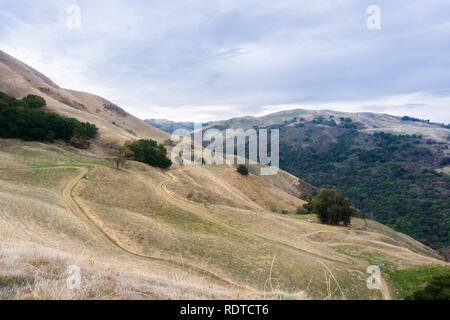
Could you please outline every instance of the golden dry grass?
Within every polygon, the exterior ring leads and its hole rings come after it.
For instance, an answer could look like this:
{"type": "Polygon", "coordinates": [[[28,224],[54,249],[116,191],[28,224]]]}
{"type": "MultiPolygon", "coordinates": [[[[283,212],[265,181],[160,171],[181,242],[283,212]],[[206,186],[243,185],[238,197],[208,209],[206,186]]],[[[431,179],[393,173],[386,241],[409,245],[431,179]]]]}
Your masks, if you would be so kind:
{"type": "Polygon", "coordinates": [[[77,154],[59,147],[33,143],[17,143],[12,140],[1,140],[0,167],[15,168],[0,173],[0,239],[2,246],[0,257],[0,280],[7,284],[0,289],[0,297],[12,299],[128,299],[265,298],[376,299],[381,297],[380,293],[366,289],[366,267],[375,259],[382,259],[389,267],[400,269],[423,264],[444,264],[432,250],[407,237],[375,222],[356,219],[350,228],[328,226],[307,222],[305,218],[291,213],[304,202],[297,197],[296,179],[282,172],[277,176],[264,178],[251,174],[245,177],[237,174],[234,168],[225,166],[176,166],[168,172],[130,161],[126,170],[111,169],[110,162],[77,154]],[[70,263],[80,265],[85,276],[82,291],[72,292],[65,287],[65,270],[70,263]],[[282,216],[281,210],[288,210],[291,214],[282,216]],[[69,195],[63,196],[64,192],[69,186],[69,195]]]}

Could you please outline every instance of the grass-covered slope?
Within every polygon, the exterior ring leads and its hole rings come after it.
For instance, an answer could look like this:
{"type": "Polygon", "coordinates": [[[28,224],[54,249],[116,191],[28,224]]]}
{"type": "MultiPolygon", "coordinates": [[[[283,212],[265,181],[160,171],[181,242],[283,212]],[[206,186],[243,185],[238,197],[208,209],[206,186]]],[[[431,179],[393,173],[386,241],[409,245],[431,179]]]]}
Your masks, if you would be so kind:
{"type": "Polygon", "coordinates": [[[375,222],[355,219],[350,228],[328,226],[310,222],[294,214],[295,208],[304,202],[288,192],[297,180],[282,172],[277,176],[261,178],[255,175],[241,176],[234,168],[223,166],[172,166],[170,170],[161,170],[136,162],[129,162],[128,168],[117,171],[111,161],[85,156],[63,148],[39,143],[0,139],[0,296],[4,298],[239,298],[293,298],[372,299],[396,297],[387,274],[382,274],[386,282],[383,292],[366,289],[366,267],[379,259],[392,271],[427,265],[446,265],[433,251],[410,238],[375,222]],[[66,287],[66,267],[74,263],[82,268],[83,281],[81,291],[69,291],[66,287]],[[287,216],[279,213],[284,210],[288,211],[287,216]]]}
{"type": "Polygon", "coordinates": [[[386,115],[365,113],[357,114],[322,111],[294,110],[274,114],[258,118],[246,117],[233,119],[213,124],[209,127],[223,130],[230,128],[263,128],[280,130],[280,168],[319,188],[339,188],[345,196],[350,197],[355,206],[362,211],[364,216],[373,218],[434,248],[444,248],[450,246],[450,178],[448,171],[450,160],[449,140],[450,132],[447,126],[386,115]]]}

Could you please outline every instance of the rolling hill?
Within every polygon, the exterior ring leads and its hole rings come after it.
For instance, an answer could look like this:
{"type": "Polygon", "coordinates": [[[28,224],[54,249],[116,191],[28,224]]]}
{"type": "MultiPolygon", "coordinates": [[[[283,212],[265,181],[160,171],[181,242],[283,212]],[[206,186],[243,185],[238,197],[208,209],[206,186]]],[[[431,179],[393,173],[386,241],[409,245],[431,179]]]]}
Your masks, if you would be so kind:
{"type": "Polygon", "coordinates": [[[268,127],[274,125],[286,124],[293,126],[298,123],[310,121],[321,118],[326,120],[333,119],[337,121],[341,118],[350,118],[355,123],[359,124],[358,130],[369,133],[378,132],[383,132],[397,134],[406,134],[411,135],[413,134],[422,135],[426,138],[442,142],[447,142],[450,130],[442,124],[428,121],[405,121],[402,117],[379,113],[367,112],[354,113],[329,110],[317,110],[296,109],[277,112],[260,117],[250,117],[252,116],[241,117],[210,123],[209,126],[224,126],[232,128],[237,128],[246,129],[254,127],[268,127]]]}
{"type": "Polygon", "coordinates": [[[0,60],[0,90],[19,98],[31,93],[43,96],[47,101],[47,109],[98,125],[100,135],[87,152],[74,149],[61,142],[50,144],[12,139],[0,139],[0,298],[11,299],[310,299],[388,299],[403,298],[428,281],[433,274],[448,272],[449,266],[435,251],[411,238],[370,219],[354,219],[349,227],[321,225],[313,215],[296,215],[296,209],[303,204],[302,195],[312,191],[309,184],[286,172],[280,170],[277,175],[261,177],[257,173],[258,166],[251,166],[249,176],[239,175],[233,165],[172,165],[167,171],[130,160],[120,171],[106,156],[103,147],[107,142],[146,138],[165,142],[169,135],[150,126],[103,98],[60,88],[40,73],[3,53],[0,60]],[[367,289],[367,266],[378,264],[383,269],[381,290],[367,289]],[[67,287],[68,267],[73,265],[81,268],[81,287],[74,290],[67,287]],[[413,271],[421,280],[412,285],[404,283],[413,271]]]}
{"type": "Polygon", "coordinates": [[[87,93],[70,90],[61,88],[44,75],[0,50],[0,91],[17,98],[21,98],[29,94],[33,94],[41,96],[47,101],[47,110],[55,112],[63,116],[76,118],[84,122],[89,122],[95,124],[100,130],[100,136],[97,142],[100,144],[106,142],[114,141],[123,142],[129,140],[143,138],[151,138],[160,142],[170,138],[167,134],[148,125],[143,121],[130,114],[115,104],[103,98],[87,93]]]}
{"type": "Polygon", "coordinates": [[[279,112],[261,117],[242,117],[210,123],[205,129],[216,129],[224,131],[228,129],[280,129],[280,168],[320,188],[339,188],[367,216],[407,234],[428,245],[445,251],[450,245],[450,178],[448,174],[450,167],[450,130],[448,125],[407,117],[398,117],[384,114],[368,113],[347,113],[325,110],[318,111],[299,109],[279,112]]]}

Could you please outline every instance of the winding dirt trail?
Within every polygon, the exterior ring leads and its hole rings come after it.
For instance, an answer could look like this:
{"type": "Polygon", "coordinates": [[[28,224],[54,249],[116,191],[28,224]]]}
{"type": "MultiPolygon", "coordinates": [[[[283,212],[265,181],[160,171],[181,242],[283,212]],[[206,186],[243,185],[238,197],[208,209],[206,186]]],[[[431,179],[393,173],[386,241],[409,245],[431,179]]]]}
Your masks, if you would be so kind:
{"type": "MultiPolygon", "coordinates": [[[[190,212],[206,220],[222,226],[259,239],[273,244],[282,246],[314,257],[321,263],[323,264],[323,260],[340,264],[345,264],[348,270],[362,271],[356,267],[355,264],[340,260],[335,259],[318,254],[281,242],[260,235],[240,228],[225,222],[213,216],[205,209],[186,200],[182,200],[174,196],[165,188],[167,184],[176,178],[171,174],[166,172],[167,179],[166,179],[159,183],[157,189],[158,193],[174,205],[190,212]]],[[[380,290],[385,300],[391,300],[391,296],[388,284],[383,278],[380,290]]],[[[352,259],[352,263],[356,261],[352,259]]],[[[361,264],[358,260],[357,264],[361,264]]]]}
{"type": "Polygon", "coordinates": [[[188,263],[157,256],[149,256],[136,253],[123,247],[112,238],[88,216],[74,198],[72,192],[76,187],[80,181],[89,171],[87,168],[81,167],[71,167],[79,169],[79,174],[70,181],[63,190],[62,197],[64,205],[87,226],[88,226],[97,240],[101,241],[104,246],[116,254],[116,255],[123,256],[129,260],[131,258],[140,261],[155,261],[172,267],[174,266],[183,270],[189,269],[191,271],[197,274],[232,288],[254,292],[256,290],[253,288],[238,284],[232,281],[200,267],[188,263]]]}
{"type": "Polygon", "coordinates": [[[351,262],[335,259],[316,253],[305,250],[286,243],[285,243],[271,239],[259,234],[254,233],[225,222],[215,217],[203,208],[186,200],[179,199],[171,194],[165,187],[167,184],[175,178],[171,173],[166,173],[167,179],[159,183],[157,188],[157,192],[171,203],[176,206],[188,211],[204,219],[216,224],[243,234],[272,244],[277,245],[312,256],[317,259],[321,259],[326,261],[348,265],[354,265],[353,260],[351,262]]]}
{"type": "MultiPolygon", "coordinates": [[[[132,259],[137,262],[148,261],[158,262],[169,267],[175,267],[185,271],[188,270],[199,275],[221,284],[226,287],[253,292],[260,291],[250,287],[238,284],[203,268],[192,264],[158,256],[153,256],[143,255],[132,251],[122,246],[110,236],[94,221],[90,218],[76,201],[73,191],[86,174],[88,174],[91,166],[53,166],[51,167],[29,168],[19,168],[11,170],[38,170],[66,168],[74,168],[79,171],[77,175],[67,183],[62,193],[62,201],[65,207],[69,210],[91,230],[94,237],[108,250],[116,255],[128,260],[132,259]]],[[[317,253],[312,252],[281,242],[266,237],[240,228],[223,221],[213,216],[205,209],[197,205],[186,200],[181,200],[170,193],[165,187],[169,182],[176,178],[172,174],[166,173],[167,178],[158,184],[156,189],[158,194],[174,205],[190,212],[206,220],[216,224],[252,237],[299,252],[313,257],[321,263],[326,261],[343,265],[348,269],[358,271],[362,270],[357,269],[353,259],[349,262],[331,258],[317,253]]],[[[391,295],[388,285],[383,278],[380,290],[385,300],[391,300],[391,295]]]]}

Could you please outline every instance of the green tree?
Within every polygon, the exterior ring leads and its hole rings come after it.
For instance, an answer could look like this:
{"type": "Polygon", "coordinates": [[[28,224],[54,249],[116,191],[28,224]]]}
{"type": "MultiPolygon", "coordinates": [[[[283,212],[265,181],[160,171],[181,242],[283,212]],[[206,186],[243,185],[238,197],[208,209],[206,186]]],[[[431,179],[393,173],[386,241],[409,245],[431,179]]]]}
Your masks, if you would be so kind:
{"type": "Polygon", "coordinates": [[[128,148],[133,154],[133,158],[137,161],[149,164],[149,165],[158,167],[163,168],[167,168],[171,166],[172,162],[167,156],[167,150],[162,144],[158,144],[155,140],[142,139],[128,144],[128,148]]]}
{"type": "Polygon", "coordinates": [[[237,173],[238,172],[243,175],[248,175],[249,172],[248,167],[243,164],[240,164],[237,169],[237,173]]]}
{"type": "Polygon", "coordinates": [[[30,108],[41,108],[46,105],[46,100],[41,97],[36,95],[32,95],[30,94],[23,98],[22,101],[26,103],[30,108]]]}
{"type": "Polygon", "coordinates": [[[349,225],[351,221],[351,218],[357,214],[357,210],[352,206],[351,200],[345,197],[340,195],[340,190],[326,189],[323,190],[312,200],[311,205],[313,213],[317,214],[318,218],[323,224],[339,225],[342,221],[345,225],[349,225]]]}

